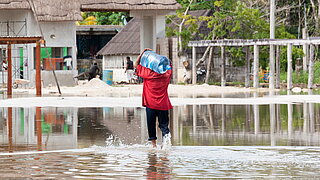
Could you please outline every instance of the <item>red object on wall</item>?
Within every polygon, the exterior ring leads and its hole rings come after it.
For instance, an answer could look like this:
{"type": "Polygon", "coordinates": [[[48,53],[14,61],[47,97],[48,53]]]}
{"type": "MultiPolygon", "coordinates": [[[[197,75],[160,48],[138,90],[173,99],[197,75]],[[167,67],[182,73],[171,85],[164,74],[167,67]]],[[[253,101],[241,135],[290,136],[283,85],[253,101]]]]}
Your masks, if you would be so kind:
{"type": "Polygon", "coordinates": [[[64,62],[63,58],[44,58],[43,61],[43,69],[46,70],[52,70],[50,63],[50,59],[51,60],[53,69],[56,70],[63,70],[64,62]]]}

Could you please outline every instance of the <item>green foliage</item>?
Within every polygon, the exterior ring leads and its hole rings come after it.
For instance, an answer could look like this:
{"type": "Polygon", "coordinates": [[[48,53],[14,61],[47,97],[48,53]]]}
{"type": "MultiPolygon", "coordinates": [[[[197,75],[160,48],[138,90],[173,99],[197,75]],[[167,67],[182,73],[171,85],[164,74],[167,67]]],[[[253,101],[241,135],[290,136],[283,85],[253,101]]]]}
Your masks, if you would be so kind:
{"type": "MultiPolygon", "coordinates": [[[[298,84],[302,83],[307,84],[308,82],[308,72],[302,72],[299,74],[295,72],[294,72],[292,76],[292,82],[296,84],[298,84]]],[[[320,84],[320,63],[318,60],[314,65],[314,79],[313,83],[316,84],[320,84]]],[[[281,82],[287,82],[287,73],[283,71],[281,72],[280,78],[281,82]]]]}
{"type": "MultiPolygon", "coordinates": [[[[124,22],[126,19],[127,21],[129,16],[128,13],[124,12],[86,12],[82,13],[83,20],[91,16],[95,17],[97,26],[98,25],[124,25],[124,22]]],[[[81,24],[81,23],[82,22],[78,23],[81,24]]]]}
{"type": "MultiPolygon", "coordinates": [[[[197,35],[203,39],[207,40],[216,39],[262,39],[269,38],[269,16],[268,11],[266,11],[260,7],[250,6],[249,1],[239,0],[200,0],[194,1],[190,7],[190,10],[201,9],[211,9],[214,13],[210,16],[194,17],[188,16],[190,15],[184,16],[182,14],[188,6],[190,1],[188,0],[177,0],[182,5],[182,9],[178,11],[177,16],[171,16],[170,19],[178,18],[179,24],[183,19],[187,19],[181,35],[183,40],[182,45],[184,49],[187,48],[187,43],[197,35]],[[198,25],[200,21],[207,22],[207,26],[212,31],[208,34],[200,34],[198,30],[198,25]]],[[[245,63],[245,54],[241,48],[229,47],[231,48],[226,48],[227,55],[234,66],[243,66],[245,63]]],[[[292,34],[292,28],[284,23],[282,24],[278,24],[276,28],[276,38],[281,39],[290,39],[297,38],[297,34],[292,34]]],[[[263,69],[267,69],[269,65],[269,47],[265,46],[260,46],[260,64],[263,69]]],[[[287,66],[286,47],[282,46],[281,49],[281,53],[280,60],[282,69],[286,69],[287,66]]],[[[293,59],[304,57],[301,47],[293,47],[293,59]]],[[[167,28],[166,36],[178,36],[179,34],[177,28],[167,28]]],[[[286,6],[291,4],[283,0],[279,0],[278,6],[286,6]]],[[[296,1],[291,3],[297,5],[296,1]]],[[[167,23],[171,22],[169,19],[167,23]]],[[[253,49],[251,46],[251,53],[253,49]]]]}

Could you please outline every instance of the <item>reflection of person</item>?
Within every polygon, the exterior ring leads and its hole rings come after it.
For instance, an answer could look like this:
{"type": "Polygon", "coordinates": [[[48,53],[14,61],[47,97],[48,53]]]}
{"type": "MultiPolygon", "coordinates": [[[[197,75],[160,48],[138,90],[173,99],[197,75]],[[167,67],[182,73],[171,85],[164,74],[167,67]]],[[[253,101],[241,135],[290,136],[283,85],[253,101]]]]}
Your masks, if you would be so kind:
{"type": "Polygon", "coordinates": [[[156,153],[149,153],[148,156],[148,160],[149,160],[148,164],[149,164],[148,168],[146,170],[146,179],[170,179],[171,175],[171,170],[169,166],[169,161],[166,157],[162,157],[158,158],[156,153]]]}
{"type": "Polygon", "coordinates": [[[135,64],[137,75],[143,78],[143,95],[142,93],[143,104],[146,108],[148,131],[149,136],[148,140],[151,141],[153,147],[156,147],[156,139],[157,141],[156,132],[156,119],[158,116],[158,122],[160,130],[161,128],[163,139],[163,146],[171,144],[171,139],[170,131],[168,127],[169,121],[169,114],[168,110],[173,108],[170,102],[167,91],[170,80],[172,73],[172,69],[168,70],[163,74],[159,74],[141,65],[140,64],[141,57],[145,51],[151,49],[145,49],[139,56],[136,61],[135,64]]]}
{"type": "Polygon", "coordinates": [[[125,73],[127,73],[127,78],[129,83],[133,83],[134,77],[133,78],[134,72],[133,60],[132,62],[130,58],[131,57],[126,57],[127,61],[126,66],[125,73]]]}
{"type": "Polygon", "coordinates": [[[96,61],[94,61],[92,66],[90,67],[89,71],[89,75],[88,79],[90,82],[91,79],[96,78],[96,76],[100,73],[100,69],[99,69],[96,61]]]}
{"type": "Polygon", "coordinates": [[[130,123],[134,118],[134,108],[128,107],[124,109],[126,109],[126,114],[128,123],[130,123]]]}

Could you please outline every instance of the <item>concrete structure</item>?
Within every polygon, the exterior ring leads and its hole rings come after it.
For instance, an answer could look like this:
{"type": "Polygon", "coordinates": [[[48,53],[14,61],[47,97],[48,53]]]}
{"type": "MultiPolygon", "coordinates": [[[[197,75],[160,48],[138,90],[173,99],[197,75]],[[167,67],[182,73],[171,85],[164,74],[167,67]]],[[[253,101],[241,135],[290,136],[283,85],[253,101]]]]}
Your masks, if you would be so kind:
{"type": "MultiPolygon", "coordinates": [[[[1,23],[1,35],[18,36],[42,36],[40,31],[39,24],[41,26],[45,41],[48,48],[54,48],[56,52],[54,57],[63,57],[62,48],[67,48],[67,54],[73,56],[71,57],[76,57],[75,21],[49,22],[37,22],[31,10],[0,10],[1,23]],[[8,26],[10,28],[5,28],[4,25],[8,26]]],[[[13,67],[13,79],[19,79],[21,78],[30,80],[32,86],[35,86],[35,48],[36,44],[24,44],[14,45],[13,43],[12,47],[13,67]]],[[[72,78],[77,73],[76,68],[75,69],[56,73],[72,78]]],[[[74,85],[74,82],[65,82],[61,77],[61,85],[74,85]]],[[[44,85],[48,85],[50,80],[51,79],[42,78],[44,85]]],[[[53,73],[50,71],[41,71],[45,78],[47,76],[44,74],[53,73]]],[[[75,68],[77,63],[75,58],[73,58],[73,64],[75,68]]],[[[0,46],[1,50],[6,50],[6,46],[0,46]]],[[[2,76],[0,79],[6,78],[6,71],[3,78],[2,76]]],[[[2,74],[0,72],[0,77],[2,74]]]]}
{"type": "MultiPolygon", "coordinates": [[[[143,19],[142,24],[146,26],[140,26],[142,29],[142,43],[141,48],[156,48],[156,37],[164,37],[165,24],[163,16],[181,7],[175,0],[156,0],[140,1],[133,0],[128,2],[120,0],[116,2],[109,0],[79,0],[81,1],[67,0],[62,1],[60,0],[45,1],[37,0],[9,0],[4,2],[0,2],[0,15],[1,19],[0,26],[1,32],[6,36],[41,36],[45,40],[46,46],[50,50],[42,49],[42,57],[47,56],[49,61],[53,58],[59,58],[60,63],[59,66],[63,66],[61,58],[66,55],[73,56],[73,66],[71,70],[58,70],[56,73],[59,84],[63,86],[71,86],[75,84],[70,81],[64,79],[70,79],[77,73],[76,48],[76,28],[75,21],[82,20],[81,11],[129,11],[132,16],[143,19]],[[19,23],[24,24],[19,26],[19,23]],[[2,27],[6,22],[7,24],[2,27]]],[[[23,78],[31,81],[31,86],[34,86],[35,62],[34,64],[35,54],[34,45],[13,45],[12,57],[17,57],[13,62],[13,66],[16,68],[13,79],[23,78]]],[[[54,82],[51,78],[50,71],[46,72],[45,69],[42,73],[43,77],[47,77],[50,79],[42,79],[44,86],[48,85],[54,82]]],[[[3,80],[7,73],[0,73],[3,80]]],[[[5,50],[5,46],[0,48],[5,50]]],[[[0,57],[4,59],[7,57],[0,57]]]]}
{"type": "MultiPolygon", "coordinates": [[[[193,51],[193,79],[192,83],[196,85],[196,77],[195,79],[196,74],[195,70],[197,58],[195,54],[196,54],[196,48],[212,46],[213,47],[221,47],[221,58],[220,62],[221,66],[220,70],[221,76],[221,86],[225,86],[226,75],[225,74],[225,63],[226,59],[224,53],[224,47],[229,46],[241,47],[250,46],[254,46],[254,57],[253,68],[254,66],[253,75],[253,84],[255,88],[259,87],[258,71],[259,63],[259,46],[268,46],[270,45],[287,46],[288,69],[287,73],[288,73],[287,83],[288,83],[287,89],[290,90],[292,87],[292,45],[305,45],[311,46],[310,51],[308,56],[312,58],[309,59],[309,71],[308,88],[311,89],[313,88],[313,76],[314,50],[314,45],[320,45],[320,37],[314,37],[307,39],[232,39],[216,40],[212,41],[208,40],[196,41],[190,41],[188,46],[192,47],[193,51]]],[[[275,80],[275,78],[269,78],[269,83],[274,85],[274,82],[270,82],[275,80]]],[[[248,69],[244,72],[246,72],[248,77],[250,71],[248,69]]],[[[274,77],[274,73],[269,75],[274,77]]],[[[246,68],[249,68],[247,65],[246,68]]]]}
{"type": "MultiPolygon", "coordinates": [[[[133,18],[121,31],[98,52],[98,54],[103,56],[103,70],[113,70],[113,81],[118,82],[123,82],[127,81],[125,71],[126,61],[126,57],[130,57],[134,62],[140,53],[141,43],[141,31],[140,26],[141,20],[137,18],[133,18]]],[[[173,63],[177,62],[177,57],[174,55],[177,55],[177,43],[173,39],[163,38],[156,38],[156,45],[154,50],[158,53],[162,55],[166,56],[173,61],[173,63]]],[[[176,68],[173,72],[177,74],[177,68],[176,64],[174,64],[173,68],[176,68]]],[[[173,79],[176,81],[177,77],[174,75],[173,79]]]]}

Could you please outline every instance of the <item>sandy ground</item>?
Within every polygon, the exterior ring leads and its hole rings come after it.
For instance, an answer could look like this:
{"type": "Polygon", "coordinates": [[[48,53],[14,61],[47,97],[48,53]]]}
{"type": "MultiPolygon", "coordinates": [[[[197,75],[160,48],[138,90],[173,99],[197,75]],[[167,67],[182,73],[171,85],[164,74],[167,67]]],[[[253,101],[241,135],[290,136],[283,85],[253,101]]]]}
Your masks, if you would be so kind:
{"type": "MultiPolygon", "coordinates": [[[[141,97],[29,97],[25,98],[17,98],[0,100],[0,107],[35,107],[39,106],[44,107],[141,107],[142,101],[141,97]]],[[[270,96],[266,97],[250,98],[170,98],[173,106],[192,105],[222,104],[237,105],[254,105],[277,104],[282,104],[305,103],[320,103],[320,95],[283,95],[281,96],[270,96]]]]}
{"type": "MultiPolygon", "coordinates": [[[[57,87],[42,88],[43,97],[35,97],[35,89],[19,88],[13,90],[14,98],[0,100],[0,107],[33,107],[37,106],[68,107],[141,107],[142,98],[141,97],[143,86],[141,85],[132,85],[110,86],[100,80],[96,79],[75,87],[61,87],[62,96],[59,96],[57,87]],[[17,97],[24,97],[22,98],[15,98],[17,97]]],[[[312,103],[320,103],[320,95],[273,95],[278,93],[276,92],[270,92],[268,88],[261,88],[257,89],[253,88],[228,87],[224,87],[208,85],[176,85],[170,84],[168,90],[171,101],[174,106],[184,105],[219,104],[280,104],[303,103],[307,102],[312,103]]]]}
{"type": "MultiPolygon", "coordinates": [[[[103,96],[122,97],[141,96],[143,87],[142,84],[138,85],[122,85],[110,86],[98,79],[94,79],[89,82],[83,82],[79,85],[74,87],[61,87],[60,89],[63,96],[103,96]]],[[[219,95],[239,93],[258,92],[268,92],[268,89],[241,88],[237,87],[224,87],[209,85],[176,85],[170,84],[168,90],[169,96],[174,97],[197,97],[201,96],[205,97],[219,95]]],[[[42,88],[42,94],[45,96],[51,95],[53,96],[60,95],[57,87],[42,88]]],[[[13,91],[14,94],[18,94],[35,95],[35,89],[33,88],[29,89],[25,88],[21,88],[15,89],[13,91]]]]}

